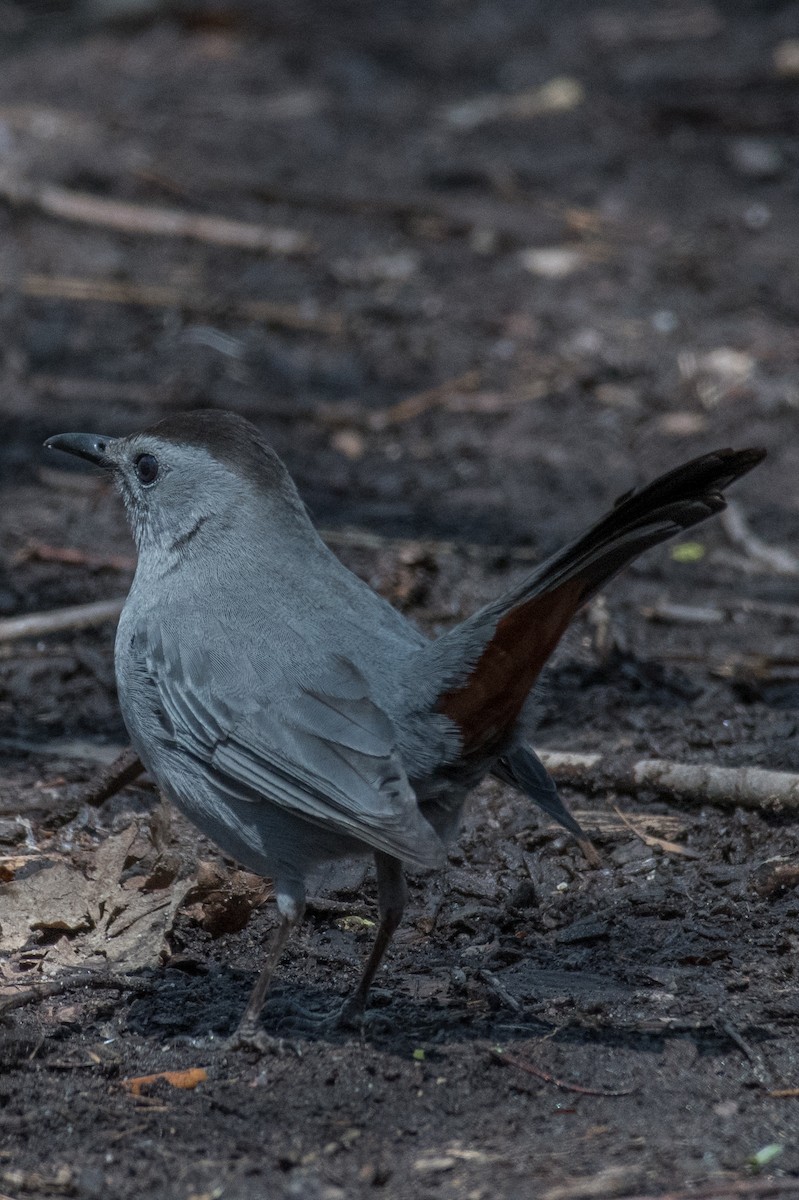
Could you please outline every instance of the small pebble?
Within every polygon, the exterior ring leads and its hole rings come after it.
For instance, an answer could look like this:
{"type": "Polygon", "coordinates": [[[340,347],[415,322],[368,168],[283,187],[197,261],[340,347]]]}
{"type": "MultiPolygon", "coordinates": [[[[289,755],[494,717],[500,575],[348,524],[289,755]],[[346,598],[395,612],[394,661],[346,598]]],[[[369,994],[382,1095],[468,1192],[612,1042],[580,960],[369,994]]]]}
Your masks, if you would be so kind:
{"type": "Polygon", "coordinates": [[[668,310],[659,310],[652,314],[651,321],[652,327],[658,334],[667,335],[674,333],[677,329],[679,325],[678,319],[674,313],[668,310]]]}
{"type": "Polygon", "coordinates": [[[731,165],[741,176],[756,180],[770,180],[780,175],[783,168],[783,158],[779,148],[764,139],[756,138],[739,138],[734,140],[729,148],[729,160],[731,165]]]}
{"type": "Polygon", "coordinates": [[[519,258],[524,269],[537,276],[553,280],[565,278],[584,266],[586,262],[584,255],[577,249],[569,247],[544,247],[527,249],[521,252],[519,258]]]}
{"type": "Polygon", "coordinates": [[[770,224],[772,216],[771,211],[767,205],[760,203],[756,203],[747,207],[743,214],[743,223],[746,228],[751,230],[757,232],[765,228],[770,224]]]}

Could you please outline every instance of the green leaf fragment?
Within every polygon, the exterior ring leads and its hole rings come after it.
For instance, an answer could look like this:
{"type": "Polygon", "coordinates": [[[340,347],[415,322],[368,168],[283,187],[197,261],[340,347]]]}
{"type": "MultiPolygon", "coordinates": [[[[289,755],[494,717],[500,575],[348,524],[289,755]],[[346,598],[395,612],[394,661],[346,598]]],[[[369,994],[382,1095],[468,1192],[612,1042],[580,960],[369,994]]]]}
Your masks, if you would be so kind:
{"type": "Polygon", "coordinates": [[[760,1169],[766,1166],[783,1153],[784,1147],[780,1144],[774,1143],[770,1143],[751,1155],[747,1162],[755,1169],[760,1169]]]}
{"type": "Polygon", "coordinates": [[[706,553],[706,548],[702,543],[690,541],[680,543],[672,548],[671,555],[673,560],[680,563],[693,563],[702,559],[706,553]]]}

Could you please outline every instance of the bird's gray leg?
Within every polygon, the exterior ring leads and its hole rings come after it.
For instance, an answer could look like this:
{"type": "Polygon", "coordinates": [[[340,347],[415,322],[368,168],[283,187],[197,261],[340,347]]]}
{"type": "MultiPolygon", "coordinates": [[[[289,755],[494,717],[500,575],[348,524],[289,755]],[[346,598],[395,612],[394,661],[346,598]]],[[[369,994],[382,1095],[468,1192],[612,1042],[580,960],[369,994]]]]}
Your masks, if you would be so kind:
{"type": "Polygon", "coordinates": [[[302,922],[305,906],[304,902],[278,895],[277,902],[282,915],[281,922],[274,934],[269,948],[266,961],[248,1001],[247,1006],[237,1029],[230,1041],[230,1048],[254,1048],[262,1052],[279,1049],[281,1044],[279,1039],[270,1038],[260,1027],[260,1015],[275,971],[292,932],[302,922]]]}
{"type": "Polygon", "coordinates": [[[388,946],[401,920],[407,901],[407,888],[400,860],[383,853],[376,852],[375,857],[377,872],[379,919],[377,934],[357,988],[338,1013],[335,1022],[338,1026],[358,1023],[363,1014],[370,987],[388,946]]]}

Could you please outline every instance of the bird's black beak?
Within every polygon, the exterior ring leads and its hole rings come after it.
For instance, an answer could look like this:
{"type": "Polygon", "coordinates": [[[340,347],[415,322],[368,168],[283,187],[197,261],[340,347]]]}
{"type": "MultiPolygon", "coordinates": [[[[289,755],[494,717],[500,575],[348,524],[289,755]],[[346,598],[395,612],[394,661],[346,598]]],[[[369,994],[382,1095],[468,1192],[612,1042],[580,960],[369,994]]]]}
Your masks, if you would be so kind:
{"type": "Polygon", "coordinates": [[[66,433],[50,437],[44,444],[47,448],[59,450],[75,455],[103,468],[112,468],[115,464],[107,452],[107,448],[115,439],[101,435],[86,433],[66,433]]]}

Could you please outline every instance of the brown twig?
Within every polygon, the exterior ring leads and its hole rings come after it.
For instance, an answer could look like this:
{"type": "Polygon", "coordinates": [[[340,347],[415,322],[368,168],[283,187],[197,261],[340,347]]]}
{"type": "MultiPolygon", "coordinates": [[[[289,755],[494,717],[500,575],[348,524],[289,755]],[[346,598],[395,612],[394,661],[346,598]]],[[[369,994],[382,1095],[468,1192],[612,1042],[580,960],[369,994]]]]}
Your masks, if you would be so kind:
{"type": "Polygon", "coordinates": [[[678,843],[645,833],[638,829],[618,807],[613,806],[615,812],[625,826],[645,845],[649,847],[658,847],[666,853],[670,853],[692,858],[702,857],[699,853],[678,843]]]}
{"type": "Polygon", "coordinates": [[[177,308],[188,312],[217,313],[278,328],[335,335],[344,331],[344,319],[337,313],[320,313],[312,306],[292,305],[267,301],[226,299],[167,285],[143,284],[77,277],[29,274],[22,277],[20,289],[25,296],[72,301],[133,305],[156,308],[177,308]]]}
{"type": "Polygon", "coordinates": [[[479,370],[471,369],[454,378],[433,387],[414,394],[383,410],[369,414],[367,423],[371,428],[379,430],[406,422],[434,409],[443,407],[452,396],[464,391],[474,391],[480,384],[481,375],[479,370]]]}
{"type": "Polygon", "coordinates": [[[515,204],[491,199],[445,196],[431,192],[415,192],[405,189],[394,194],[379,194],[340,189],[336,191],[300,190],[248,176],[233,178],[228,174],[224,181],[205,176],[197,181],[206,190],[222,186],[227,195],[231,187],[244,189],[268,201],[343,213],[365,213],[396,218],[435,222],[446,231],[460,233],[478,229],[489,229],[510,240],[524,244],[548,244],[560,240],[574,215],[574,211],[560,203],[515,204]]]}
{"type": "Polygon", "coordinates": [[[528,1061],[508,1054],[502,1048],[493,1048],[491,1052],[493,1058],[504,1065],[512,1066],[545,1082],[562,1090],[583,1095],[614,1098],[630,1095],[633,1089],[618,1090],[596,1089],[563,1081],[544,1071],[528,1061]]]}
{"type": "Polygon", "coordinates": [[[124,597],[81,605],[71,606],[46,612],[32,613],[17,617],[0,620],[0,643],[14,641],[24,638],[45,636],[50,634],[85,629],[117,620],[124,604],[124,597]]]}
{"type": "Polygon", "coordinates": [[[292,229],[234,220],[216,215],[196,214],[175,209],[148,206],[100,197],[47,184],[40,184],[3,171],[0,175],[0,197],[15,206],[33,208],[49,216],[133,235],[183,238],[210,244],[276,255],[293,255],[309,253],[313,248],[311,240],[305,233],[292,229]]]}
{"type": "Polygon", "coordinates": [[[78,548],[57,546],[29,539],[23,547],[12,556],[12,563],[17,564],[30,561],[51,562],[67,565],[84,566],[94,569],[112,569],[118,571],[134,571],[136,564],[135,557],[119,555],[98,555],[78,548]]]}
{"type": "Polygon", "coordinates": [[[132,747],[128,747],[110,765],[100,772],[81,795],[76,798],[77,803],[96,807],[117,793],[140,776],[145,769],[140,759],[132,747]]]}
{"type": "MultiPolygon", "coordinates": [[[[613,813],[601,811],[595,808],[587,809],[573,807],[570,812],[580,824],[590,824],[593,835],[608,839],[614,839],[626,835],[626,827],[613,813]]],[[[654,835],[677,837],[685,827],[685,819],[675,815],[659,813],[655,814],[637,811],[628,815],[634,820],[637,828],[654,835]]],[[[551,827],[555,829],[560,828],[554,821],[551,827]]]]}
{"type": "Polygon", "coordinates": [[[631,762],[627,759],[617,759],[597,753],[584,754],[539,750],[540,759],[555,780],[593,789],[612,789],[629,793],[651,790],[700,804],[736,805],[764,810],[780,811],[799,807],[799,774],[772,771],[755,767],[726,768],[711,764],[690,764],[670,760],[646,759],[631,762]]]}

